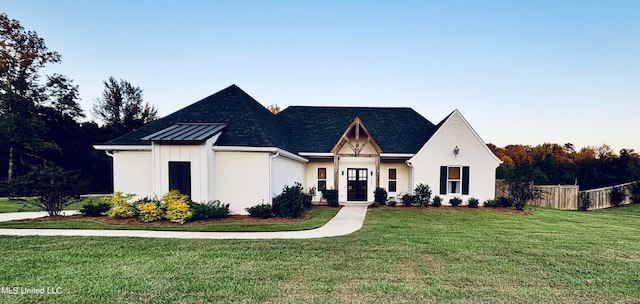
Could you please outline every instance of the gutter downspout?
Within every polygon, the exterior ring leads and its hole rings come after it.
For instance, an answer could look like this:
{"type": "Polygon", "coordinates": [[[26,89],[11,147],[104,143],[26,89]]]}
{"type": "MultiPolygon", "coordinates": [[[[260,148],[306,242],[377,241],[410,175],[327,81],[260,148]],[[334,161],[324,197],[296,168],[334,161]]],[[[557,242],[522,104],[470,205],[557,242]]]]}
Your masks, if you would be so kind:
{"type": "Polygon", "coordinates": [[[114,155],[112,151],[114,150],[105,150],[106,155],[112,158],[113,158],[114,155]]]}
{"type": "Polygon", "coordinates": [[[269,187],[268,192],[269,204],[272,204],[272,194],[271,196],[273,180],[272,167],[272,160],[280,155],[280,151],[276,151],[276,152],[274,155],[270,156],[269,163],[269,187]]]}
{"type": "Polygon", "coordinates": [[[405,163],[411,168],[410,173],[410,186],[409,188],[410,190],[414,188],[414,168],[410,161],[408,160],[406,160],[405,163]]]}

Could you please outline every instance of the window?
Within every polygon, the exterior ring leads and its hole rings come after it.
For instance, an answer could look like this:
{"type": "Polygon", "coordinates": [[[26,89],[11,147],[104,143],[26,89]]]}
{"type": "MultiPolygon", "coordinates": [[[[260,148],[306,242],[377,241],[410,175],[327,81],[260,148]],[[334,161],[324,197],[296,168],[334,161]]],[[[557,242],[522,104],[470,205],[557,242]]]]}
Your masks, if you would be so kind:
{"type": "Polygon", "coordinates": [[[447,182],[447,193],[450,194],[459,194],[461,189],[460,190],[461,178],[461,172],[460,167],[448,167],[447,182]]]}
{"type": "Polygon", "coordinates": [[[440,175],[440,195],[456,194],[469,195],[469,174],[470,170],[468,166],[441,166],[440,175]]]}
{"type": "Polygon", "coordinates": [[[389,178],[389,182],[388,186],[389,192],[396,192],[397,190],[397,169],[393,168],[391,168],[388,170],[389,178]]]}
{"type": "Polygon", "coordinates": [[[326,168],[318,168],[317,171],[318,187],[317,185],[318,191],[322,191],[326,190],[326,168]]]}

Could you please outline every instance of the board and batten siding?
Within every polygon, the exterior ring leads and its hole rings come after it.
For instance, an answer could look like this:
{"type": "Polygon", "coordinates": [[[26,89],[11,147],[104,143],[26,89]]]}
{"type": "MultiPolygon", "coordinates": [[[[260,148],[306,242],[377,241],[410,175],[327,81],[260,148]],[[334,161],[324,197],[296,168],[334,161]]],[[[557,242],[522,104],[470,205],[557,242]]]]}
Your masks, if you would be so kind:
{"type": "Polygon", "coordinates": [[[271,189],[269,189],[269,171],[270,153],[262,152],[229,152],[217,151],[214,153],[216,170],[215,179],[216,183],[215,188],[217,193],[216,198],[223,203],[229,203],[231,213],[236,214],[247,214],[245,208],[259,204],[270,202],[271,189]]]}
{"type": "Polygon", "coordinates": [[[190,162],[191,180],[191,199],[195,202],[205,202],[209,200],[208,185],[209,174],[207,157],[208,155],[207,143],[190,145],[177,145],[152,143],[154,176],[153,183],[154,194],[160,197],[169,191],[169,162],[190,162]]]}
{"type": "Polygon", "coordinates": [[[448,205],[449,198],[460,197],[465,204],[468,198],[473,197],[482,201],[495,198],[495,173],[500,161],[489,149],[460,113],[456,110],[448,117],[444,123],[414,157],[410,159],[413,169],[413,175],[412,190],[418,184],[422,183],[430,186],[433,196],[438,195],[443,198],[443,204],[448,205]],[[469,195],[458,194],[452,195],[440,194],[441,172],[441,166],[450,166],[469,167],[469,195]],[[460,149],[457,155],[453,152],[456,146],[460,149]]]}
{"type": "Polygon", "coordinates": [[[152,155],[151,151],[117,151],[113,153],[114,192],[119,192],[135,194],[139,197],[153,196],[153,185],[152,155]]]}

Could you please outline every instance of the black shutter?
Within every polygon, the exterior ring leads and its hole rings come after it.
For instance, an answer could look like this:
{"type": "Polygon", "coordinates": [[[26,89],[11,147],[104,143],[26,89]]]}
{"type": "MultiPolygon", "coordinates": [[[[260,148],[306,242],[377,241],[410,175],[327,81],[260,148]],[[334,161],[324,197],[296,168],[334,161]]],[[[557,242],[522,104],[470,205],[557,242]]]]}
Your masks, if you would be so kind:
{"type": "Polygon", "coordinates": [[[440,169],[440,194],[442,195],[446,195],[447,193],[447,166],[441,166],[440,169]]]}
{"type": "Polygon", "coordinates": [[[469,166],[464,166],[462,172],[462,194],[464,195],[468,195],[469,193],[469,166]]]}

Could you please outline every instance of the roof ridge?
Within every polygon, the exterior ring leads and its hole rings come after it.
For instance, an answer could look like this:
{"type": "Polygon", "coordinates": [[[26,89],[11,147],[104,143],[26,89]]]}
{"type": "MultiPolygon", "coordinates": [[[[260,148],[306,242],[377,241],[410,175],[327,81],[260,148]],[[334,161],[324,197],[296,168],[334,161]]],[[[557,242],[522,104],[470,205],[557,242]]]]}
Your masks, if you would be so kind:
{"type": "MultiPolygon", "coordinates": [[[[271,145],[275,145],[270,139],[266,137],[265,133],[265,129],[262,125],[260,119],[257,119],[256,114],[251,107],[247,102],[245,97],[248,97],[252,99],[257,103],[257,101],[247,93],[240,88],[234,85],[234,88],[240,91],[241,94],[235,95],[239,98],[242,105],[247,111],[247,112],[251,113],[252,118],[252,124],[259,130],[259,134],[262,139],[267,143],[271,145]]],[[[267,108],[262,107],[267,111],[267,108]]],[[[273,115],[270,111],[269,113],[273,115]]]]}

